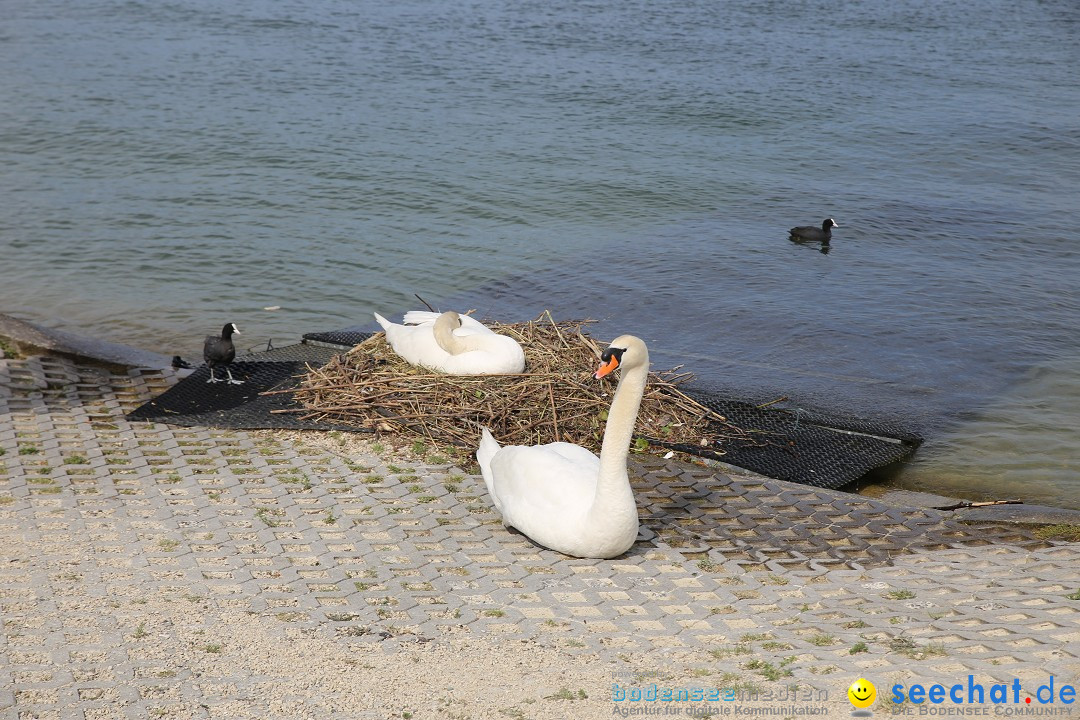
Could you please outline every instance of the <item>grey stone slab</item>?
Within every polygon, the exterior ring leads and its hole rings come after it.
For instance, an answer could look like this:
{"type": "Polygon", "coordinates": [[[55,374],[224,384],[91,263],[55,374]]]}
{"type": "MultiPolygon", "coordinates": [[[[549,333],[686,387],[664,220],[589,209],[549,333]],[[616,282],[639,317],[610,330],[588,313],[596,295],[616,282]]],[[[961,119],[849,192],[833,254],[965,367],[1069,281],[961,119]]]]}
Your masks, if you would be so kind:
{"type": "MultiPolygon", "coordinates": [[[[171,367],[171,358],[158,354],[136,349],[128,346],[104,341],[75,333],[48,328],[0,313],[0,336],[14,343],[25,352],[44,351],[117,366],[162,369],[171,367]]],[[[67,368],[55,359],[50,365],[54,368],[67,368]]]]}

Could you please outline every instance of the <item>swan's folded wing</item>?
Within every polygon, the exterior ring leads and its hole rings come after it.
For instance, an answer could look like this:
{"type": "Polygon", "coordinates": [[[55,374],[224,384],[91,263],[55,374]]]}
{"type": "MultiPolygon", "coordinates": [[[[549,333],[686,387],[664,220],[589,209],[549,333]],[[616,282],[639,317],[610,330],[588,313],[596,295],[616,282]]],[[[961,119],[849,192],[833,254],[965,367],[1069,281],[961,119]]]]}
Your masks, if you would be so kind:
{"type": "MultiPolygon", "coordinates": [[[[467,315],[460,315],[461,327],[454,330],[455,335],[468,335],[480,333],[492,334],[494,332],[482,323],[467,315]]],[[[403,324],[408,325],[433,325],[441,313],[427,311],[408,311],[403,318],[403,324]]]]}
{"type": "Polygon", "coordinates": [[[581,446],[576,444],[565,442],[557,442],[539,446],[534,446],[540,449],[546,449],[556,453],[572,463],[579,464],[591,468],[595,467],[598,473],[599,463],[599,459],[596,454],[581,446]]]}
{"type": "Polygon", "coordinates": [[[593,503],[600,462],[596,455],[579,446],[568,443],[553,443],[541,446],[510,446],[502,448],[493,458],[491,464],[494,490],[502,506],[504,518],[514,525],[526,516],[534,519],[549,516],[555,519],[576,511],[586,511],[593,503]]]}
{"type": "Polygon", "coordinates": [[[434,324],[435,320],[439,317],[440,313],[427,311],[407,311],[403,317],[403,324],[408,325],[413,325],[434,324]]]}
{"type": "Polygon", "coordinates": [[[442,369],[452,374],[512,374],[522,372],[526,363],[523,349],[510,337],[491,333],[484,335],[479,333],[462,337],[462,345],[470,349],[456,355],[449,355],[442,369]]]}
{"type": "Polygon", "coordinates": [[[450,355],[438,345],[429,327],[406,326],[391,324],[385,331],[387,341],[396,353],[411,364],[437,368],[442,366],[450,355]]]}
{"type": "Polygon", "coordinates": [[[475,332],[495,333],[491,329],[479,321],[468,315],[459,315],[462,324],[460,329],[475,332]]]}

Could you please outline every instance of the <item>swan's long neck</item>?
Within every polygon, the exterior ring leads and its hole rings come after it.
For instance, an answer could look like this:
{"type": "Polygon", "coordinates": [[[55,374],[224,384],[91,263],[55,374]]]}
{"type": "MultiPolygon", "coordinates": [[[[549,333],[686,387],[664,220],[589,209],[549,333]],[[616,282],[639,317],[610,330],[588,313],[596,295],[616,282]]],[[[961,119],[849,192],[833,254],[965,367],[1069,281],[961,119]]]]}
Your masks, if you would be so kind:
{"type": "Polygon", "coordinates": [[[444,313],[437,318],[432,328],[433,335],[436,342],[441,348],[452,355],[457,355],[469,350],[467,344],[459,337],[453,334],[453,330],[460,326],[460,320],[456,314],[444,313]]]}
{"type": "Polygon", "coordinates": [[[610,408],[599,457],[600,465],[593,506],[590,510],[590,516],[606,517],[614,507],[625,507],[625,495],[632,497],[632,490],[629,484],[627,469],[627,458],[640,405],[647,381],[649,363],[646,355],[643,362],[625,370],[617,388],[610,408]]]}

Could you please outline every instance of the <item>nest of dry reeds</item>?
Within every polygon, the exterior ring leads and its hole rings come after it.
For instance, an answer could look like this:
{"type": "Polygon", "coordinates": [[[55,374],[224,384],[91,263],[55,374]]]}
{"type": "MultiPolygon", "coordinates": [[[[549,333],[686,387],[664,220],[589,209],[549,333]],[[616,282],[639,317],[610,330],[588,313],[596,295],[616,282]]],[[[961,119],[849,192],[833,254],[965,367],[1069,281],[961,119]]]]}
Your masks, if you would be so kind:
{"type": "MultiPolygon", "coordinates": [[[[364,430],[399,433],[436,444],[476,447],[482,424],[503,444],[530,445],[561,441],[574,442],[598,453],[609,405],[615,388],[615,379],[593,380],[602,348],[582,330],[588,321],[556,322],[547,313],[533,322],[510,324],[489,323],[494,331],[514,337],[525,350],[526,372],[517,375],[453,376],[413,366],[396,355],[380,332],[319,369],[312,369],[293,392],[307,419],[354,426],[364,430]]],[[[692,376],[677,369],[650,373],[636,425],[637,449],[643,449],[652,444],[691,445],[721,452],[725,441],[737,438],[745,440],[750,435],[678,389],[692,376]]]]}

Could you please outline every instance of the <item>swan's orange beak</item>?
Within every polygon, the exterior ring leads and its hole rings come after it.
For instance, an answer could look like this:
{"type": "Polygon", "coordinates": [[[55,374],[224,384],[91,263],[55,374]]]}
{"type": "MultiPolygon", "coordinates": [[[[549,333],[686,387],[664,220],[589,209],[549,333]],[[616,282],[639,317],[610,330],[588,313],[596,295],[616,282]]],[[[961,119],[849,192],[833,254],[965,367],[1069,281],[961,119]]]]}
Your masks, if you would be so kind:
{"type": "Polygon", "coordinates": [[[599,368],[594,374],[594,379],[600,379],[606,376],[615,370],[619,365],[619,359],[617,355],[612,354],[609,359],[605,362],[602,361],[599,368]]]}

